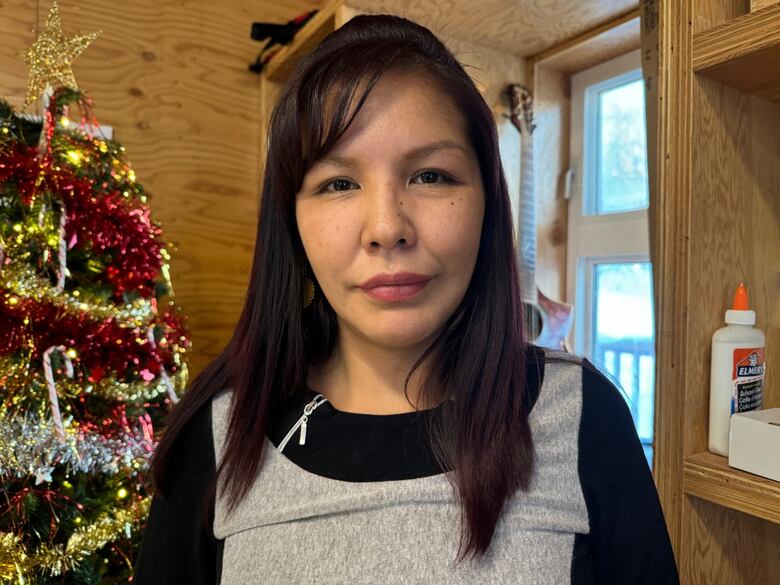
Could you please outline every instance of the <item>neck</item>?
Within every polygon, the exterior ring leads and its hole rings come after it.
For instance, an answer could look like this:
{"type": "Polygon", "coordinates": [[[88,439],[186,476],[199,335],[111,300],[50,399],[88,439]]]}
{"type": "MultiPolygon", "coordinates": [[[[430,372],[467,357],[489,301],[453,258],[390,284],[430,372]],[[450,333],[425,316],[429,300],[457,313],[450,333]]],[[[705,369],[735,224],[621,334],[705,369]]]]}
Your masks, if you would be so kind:
{"type": "Polygon", "coordinates": [[[338,411],[368,414],[395,414],[430,408],[437,404],[421,403],[421,383],[426,367],[425,363],[421,364],[410,378],[406,395],[404,391],[404,382],[409,371],[433,338],[411,347],[399,348],[378,346],[341,324],[337,341],[332,354],[326,362],[309,367],[308,383],[313,390],[324,395],[338,411]]]}

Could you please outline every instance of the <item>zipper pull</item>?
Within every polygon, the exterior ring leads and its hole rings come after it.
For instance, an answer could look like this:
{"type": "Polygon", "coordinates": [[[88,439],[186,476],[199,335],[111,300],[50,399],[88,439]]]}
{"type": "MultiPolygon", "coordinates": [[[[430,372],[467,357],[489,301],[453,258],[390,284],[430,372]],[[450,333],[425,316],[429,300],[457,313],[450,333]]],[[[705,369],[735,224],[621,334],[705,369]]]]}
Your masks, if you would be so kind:
{"type": "Polygon", "coordinates": [[[305,406],[303,414],[288,432],[287,434],[278,446],[278,450],[282,452],[284,448],[295,432],[300,428],[300,432],[299,445],[304,445],[306,438],[306,432],[308,417],[314,409],[327,400],[323,395],[317,394],[314,399],[305,406]]]}
{"type": "Polygon", "coordinates": [[[299,445],[305,445],[306,436],[307,424],[308,417],[304,414],[301,420],[300,435],[299,441],[299,445]]]}
{"type": "Polygon", "coordinates": [[[300,420],[301,424],[300,430],[299,445],[305,445],[308,416],[312,413],[314,409],[327,399],[319,393],[312,401],[305,406],[303,415],[300,420]]]}

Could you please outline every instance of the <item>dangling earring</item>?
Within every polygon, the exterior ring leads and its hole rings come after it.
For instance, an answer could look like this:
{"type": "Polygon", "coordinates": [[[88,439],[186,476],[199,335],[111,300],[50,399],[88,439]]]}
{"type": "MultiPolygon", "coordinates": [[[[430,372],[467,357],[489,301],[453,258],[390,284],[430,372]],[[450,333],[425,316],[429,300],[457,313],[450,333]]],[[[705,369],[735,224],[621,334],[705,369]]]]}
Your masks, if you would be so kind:
{"type": "Polygon", "coordinates": [[[306,269],[304,266],[304,284],[303,305],[303,309],[308,308],[311,304],[314,298],[315,292],[315,287],[313,282],[306,274],[306,269]]]}

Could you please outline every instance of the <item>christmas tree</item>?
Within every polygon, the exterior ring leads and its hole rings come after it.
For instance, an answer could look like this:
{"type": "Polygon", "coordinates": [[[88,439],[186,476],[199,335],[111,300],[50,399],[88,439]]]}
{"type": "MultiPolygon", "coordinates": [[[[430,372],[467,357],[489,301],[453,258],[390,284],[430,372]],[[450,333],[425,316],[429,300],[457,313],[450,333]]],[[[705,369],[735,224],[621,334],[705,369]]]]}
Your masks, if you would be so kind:
{"type": "Polygon", "coordinates": [[[38,117],[17,112],[0,98],[0,401],[0,583],[115,583],[131,581],[132,563],[152,497],[147,468],[163,418],[186,385],[189,341],[180,309],[175,305],[168,270],[170,257],[159,224],[150,218],[149,197],[137,180],[121,144],[100,135],[91,100],[76,86],[70,65],[96,34],[64,39],[55,0],[46,25],[25,57],[32,71],[26,104],[49,100],[38,117]]]}

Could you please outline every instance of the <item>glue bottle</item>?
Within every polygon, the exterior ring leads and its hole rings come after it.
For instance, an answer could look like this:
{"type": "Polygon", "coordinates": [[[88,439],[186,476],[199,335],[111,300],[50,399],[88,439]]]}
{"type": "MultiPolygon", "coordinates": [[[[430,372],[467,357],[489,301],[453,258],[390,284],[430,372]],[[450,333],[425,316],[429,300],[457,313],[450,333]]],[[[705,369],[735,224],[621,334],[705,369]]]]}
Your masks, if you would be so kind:
{"type": "Polygon", "coordinates": [[[726,326],[716,331],[712,338],[712,348],[709,423],[709,450],[714,453],[728,457],[730,420],[732,415],[736,413],[759,409],[763,408],[763,385],[765,370],[765,335],[761,330],[754,327],[756,320],[755,311],[749,309],[748,292],[744,283],[740,283],[736,291],[731,309],[726,311],[725,318],[726,326]]]}

